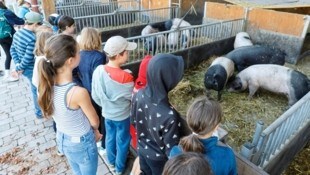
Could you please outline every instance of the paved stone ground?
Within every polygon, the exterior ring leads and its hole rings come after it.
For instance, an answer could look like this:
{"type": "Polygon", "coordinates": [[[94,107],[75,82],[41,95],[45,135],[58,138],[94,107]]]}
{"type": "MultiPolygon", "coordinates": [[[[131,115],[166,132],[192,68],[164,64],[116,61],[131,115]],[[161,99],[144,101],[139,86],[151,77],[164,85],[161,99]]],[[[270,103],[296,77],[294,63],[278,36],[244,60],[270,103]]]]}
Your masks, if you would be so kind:
{"type": "MultiPolygon", "coordinates": [[[[6,83],[2,81],[2,77],[0,77],[0,175],[15,175],[29,174],[33,175],[40,174],[72,174],[72,173],[65,157],[61,157],[56,154],[56,147],[55,134],[52,128],[52,119],[36,119],[34,112],[34,108],[30,89],[28,85],[28,81],[26,78],[22,78],[17,82],[6,83]]],[[[102,160],[100,156],[99,157],[98,169],[97,174],[100,175],[112,174],[108,169],[106,164],[102,160]]],[[[4,60],[2,57],[0,60],[0,69],[3,70],[4,60]]]]}

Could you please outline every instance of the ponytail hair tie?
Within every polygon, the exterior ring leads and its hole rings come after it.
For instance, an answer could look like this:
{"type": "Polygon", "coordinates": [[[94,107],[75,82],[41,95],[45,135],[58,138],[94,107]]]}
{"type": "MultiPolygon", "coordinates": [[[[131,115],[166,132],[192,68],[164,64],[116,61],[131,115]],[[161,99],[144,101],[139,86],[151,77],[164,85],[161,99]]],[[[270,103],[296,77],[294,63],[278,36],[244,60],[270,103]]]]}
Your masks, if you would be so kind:
{"type": "Polygon", "coordinates": [[[192,132],[193,135],[198,136],[198,134],[194,132],[192,132]]]}
{"type": "Polygon", "coordinates": [[[43,56],[44,60],[48,63],[50,63],[50,59],[49,61],[45,56],[43,56]]]}

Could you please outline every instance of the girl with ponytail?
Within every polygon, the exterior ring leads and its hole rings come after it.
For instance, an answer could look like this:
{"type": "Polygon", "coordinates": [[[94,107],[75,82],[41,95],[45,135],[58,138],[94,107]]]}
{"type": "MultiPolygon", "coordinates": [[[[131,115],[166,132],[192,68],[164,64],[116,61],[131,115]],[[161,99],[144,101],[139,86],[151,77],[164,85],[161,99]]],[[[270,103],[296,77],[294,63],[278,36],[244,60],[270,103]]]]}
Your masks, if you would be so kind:
{"type": "Polygon", "coordinates": [[[217,129],[222,119],[222,110],[220,104],[216,101],[209,99],[205,97],[198,98],[192,103],[187,112],[187,118],[186,116],[187,123],[192,132],[190,135],[182,138],[178,146],[173,147],[170,153],[170,157],[172,157],[180,154],[183,152],[195,152],[204,154],[205,159],[209,161],[213,174],[218,175],[233,175],[237,174],[236,163],[234,154],[231,148],[218,141],[218,137],[212,135],[217,129]]]}
{"type": "Polygon", "coordinates": [[[57,125],[56,139],[59,152],[64,154],[68,160],[74,174],[91,175],[95,175],[97,171],[98,159],[96,141],[100,140],[102,136],[98,131],[99,121],[97,114],[91,102],[89,94],[85,88],[79,87],[73,82],[72,70],[78,66],[80,59],[79,50],[79,46],[73,37],[68,35],[59,34],[51,37],[47,40],[44,49],[45,57],[39,63],[39,104],[45,117],[50,117],[52,116],[57,125]]]}

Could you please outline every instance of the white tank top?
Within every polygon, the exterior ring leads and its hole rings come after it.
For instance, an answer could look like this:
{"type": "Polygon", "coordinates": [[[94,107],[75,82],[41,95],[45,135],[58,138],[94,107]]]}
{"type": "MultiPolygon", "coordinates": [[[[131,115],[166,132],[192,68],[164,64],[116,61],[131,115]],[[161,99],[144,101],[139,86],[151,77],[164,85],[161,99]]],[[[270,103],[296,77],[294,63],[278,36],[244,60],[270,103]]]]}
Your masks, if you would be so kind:
{"type": "MultiPolygon", "coordinates": [[[[69,84],[61,85],[55,85],[54,88],[54,113],[53,117],[56,124],[57,130],[58,130],[63,133],[72,137],[80,137],[87,133],[88,133],[91,128],[90,122],[84,113],[81,108],[77,109],[70,109],[67,103],[67,94],[69,90],[75,86],[75,83],[67,83],[69,84]]],[[[71,97],[70,97],[69,102],[70,104],[71,98],[71,97]]],[[[72,94],[74,95],[74,91],[72,94]]]]}

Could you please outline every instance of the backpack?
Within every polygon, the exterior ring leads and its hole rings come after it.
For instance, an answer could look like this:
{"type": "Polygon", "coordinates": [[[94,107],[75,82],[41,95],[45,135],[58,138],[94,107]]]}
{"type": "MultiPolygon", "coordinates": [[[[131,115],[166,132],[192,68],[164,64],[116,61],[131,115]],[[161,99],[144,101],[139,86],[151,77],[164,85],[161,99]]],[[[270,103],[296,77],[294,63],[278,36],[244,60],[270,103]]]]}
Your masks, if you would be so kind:
{"type": "Polygon", "coordinates": [[[1,39],[11,36],[12,38],[11,32],[12,34],[12,28],[8,22],[4,14],[5,12],[5,10],[0,10],[0,39],[1,39]]]}

